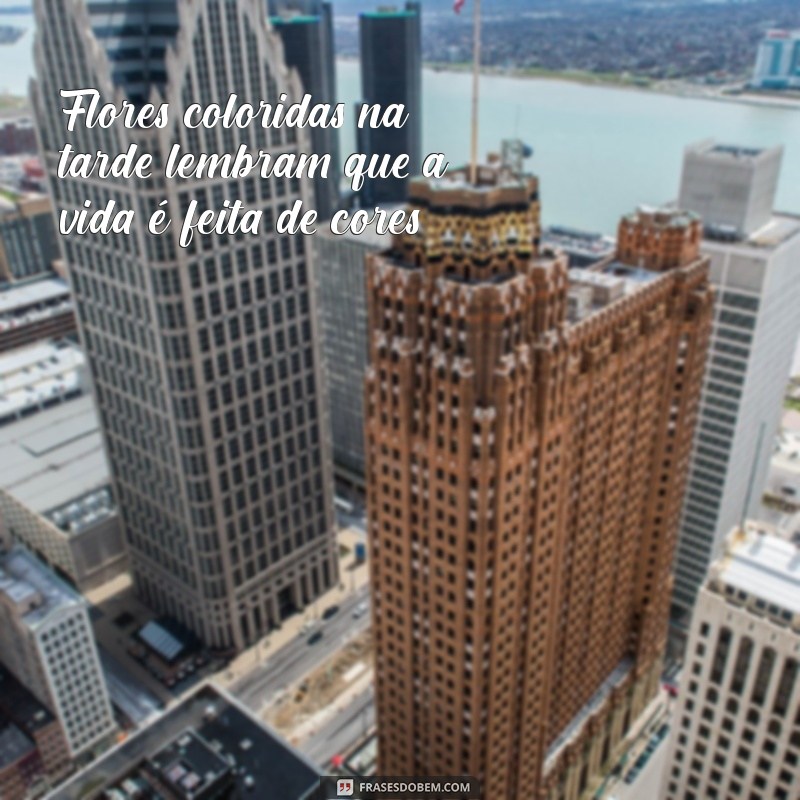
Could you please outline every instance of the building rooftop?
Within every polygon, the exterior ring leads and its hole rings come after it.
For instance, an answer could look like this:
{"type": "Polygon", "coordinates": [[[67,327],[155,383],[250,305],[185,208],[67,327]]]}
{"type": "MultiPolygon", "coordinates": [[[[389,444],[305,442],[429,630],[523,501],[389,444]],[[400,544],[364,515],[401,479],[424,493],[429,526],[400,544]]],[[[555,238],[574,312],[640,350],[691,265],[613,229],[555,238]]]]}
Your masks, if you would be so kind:
{"type": "Polygon", "coordinates": [[[0,714],[0,770],[11,765],[35,752],[36,747],[33,741],[27,737],[23,731],[11,722],[3,719],[4,715],[0,714]]]}
{"type": "Polygon", "coordinates": [[[715,144],[707,151],[712,153],[736,159],[751,159],[756,158],[764,152],[764,148],[751,148],[735,145],[715,144]]]}
{"type": "Polygon", "coordinates": [[[800,472],[800,430],[792,429],[784,429],[778,435],[776,441],[776,451],[773,456],[773,463],[780,466],[785,469],[800,472]]]}
{"type": "Polygon", "coordinates": [[[800,235],[800,216],[775,212],[765,224],[748,235],[743,235],[738,229],[725,225],[712,226],[707,224],[704,229],[704,243],[713,246],[717,242],[723,243],[727,246],[736,245],[746,248],[773,251],[800,235]]]}
{"type": "Polygon", "coordinates": [[[761,147],[751,147],[720,142],[714,139],[706,139],[688,146],[685,151],[700,154],[709,155],[722,161],[753,162],[767,155],[773,155],[782,148],[778,147],[769,148],[761,147]]]}
{"type": "Polygon", "coordinates": [[[85,605],[83,598],[59,578],[41,562],[22,547],[16,546],[11,551],[0,556],[0,594],[8,602],[16,608],[22,622],[28,627],[33,630],[52,615],[66,608],[73,608],[85,605]]]}
{"type": "Polygon", "coordinates": [[[11,284],[0,291],[0,331],[2,327],[2,317],[7,314],[19,311],[39,304],[46,303],[55,299],[70,298],[70,289],[66,282],[57,278],[46,278],[40,280],[36,280],[20,283],[11,284]]]}
{"type": "Polygon", "coordinates": [[[800,548],[793,544],[769,532],[758,522],[748,522],[744,530],[736,529],[728,539],[726,553],[711,569],[711,584],[717,584],[727,595],[735,595],[738,600],[751,599],[762,602],[766,608],[773,606],[780,612],[788,612],[791,616],[800,614],[800,548]]]}
{"type": "Polygon", "coordinates": [[[72,311],[73,303],[68,285],[63,280],[47,278],[19,284],[11,284],[0,291],[0,333],[33,324],[57,315],[72,311]]]}
{"type": "Polygon", "coordinates": [[[372,18],[403,18],[416,16],[416,11],[405,9],[398,9],[397,7],[389,6],[384,6],[372,11],[367,11],[361,12],[361,17],[372,18]]]}
{"type": "Polygon", "coordinates": [[[159,752],[150,757],[147,766],[147,771],[152,771],[160,782],[164,783],[173,795],[184,800],[192,800],[209,792],[219,792],[224,785],[234,783],[233,767],[205,741],[196,731],[190,729],[159,752]]]}
{"type": "Polygon", "coordinates": [[[570,265],[580,267],[595,263],[613,254],[616,246],[615,240],[611,237],[602,234],[584,231],[562,226],[551,226],[544,229],[542,233],[542,243],[548,246],[555,247],[565,252],[570,257],[570,265]]]}
{"type": "Polygon", "coordinates": [[[157,795],[167,800],[190,800],[204,796],[213,788],[226,789],[226,798],[275,798],[279,800],[305,800],[313,796],[319,786],[320,771],[225,692],[212,684],[206,684],[171,708],[156,721],[113,749],[50,794],[51,800],[91,800],[136,787],[147,792],[155,779],[163,790],[157,795]]]}
{"type": "Polygon", "coordinates": [[[660,278],[664,274],[639,267],[633,266],[609,259],[592,267],[586,268],[574,267],[569,269],[569,320],[576,322],[622,298],[635,293],[644,286],[660,278]]]}
{"type": "Polygon", "coordinates": [[[533,175],[520,175],[509,166],[502,163],[499,156],[493,155],[490,162],[477,165],[476,182],[472,183],[469,166],[464,166],[451,169],[441,178],[413,178],[409,184],[409,199],[412,204],[426,204],[451,214],[461,207],[470,209],[472,213],[488,212],[496,213],[499,207],[528,207],[532,193],[538,189],[538,181],[533,175]]]}
{"type": "Polygon", "coordinates": [[[110,474],[102,441],[97,414],[92,398],[85,395],[53,406],[34,415],[0,426],[0,488],[35,512],[46,515],[59,527],[66,531],[79,532],[83,526],[97,521],[100,515],[114,513],[113,501],[109,490],[110,474]]]}
{"type": "Polygon", "coordinates": [[[80,348],[70,342],[43,342],[14,350],[0,355],[0,426],[18,416],[58,402],[65,398],[82,393],[84,384],[83,375],[86,359],[80,348]]]}
{"type": "Polygon", "coordinates": [[[272,25],[301,24],[310,24],[317,23],[321,20],[319,16],[297,13],[283,13],[269,18],[272,25]]]}

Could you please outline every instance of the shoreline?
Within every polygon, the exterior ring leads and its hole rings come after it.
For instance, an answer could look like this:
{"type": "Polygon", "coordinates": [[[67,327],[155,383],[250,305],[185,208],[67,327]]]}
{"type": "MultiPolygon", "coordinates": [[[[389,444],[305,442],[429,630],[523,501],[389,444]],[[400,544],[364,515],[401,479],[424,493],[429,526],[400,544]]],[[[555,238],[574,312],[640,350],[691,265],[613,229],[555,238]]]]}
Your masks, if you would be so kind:
{"type": "MultiPolygon", "coordinates": [[[[571,72],[567,71],[532,70],[516,68],[482,67],[481,76],[502,77],[523,80],[536,80],[555,81],[591,87],[637,91],[652,94],[660,94],[687,99],[708,100],[784,110],[800,110],[800,94],[784,97],[772,93],[768,94],[748,93],[730,86],[706,87],[680,81],[652,81],[614,74],[597,74],[580,71],[571,72]]],[[[470,65],[435,62],[424,62],[423,69],[440,73],[466,74],[471,71],[470,65]]],[[[358,60],[352,56],[340,57],[336,60],[356,64],[358,60]]]]}
{"type": "MultiPolygon", "coordinates": [[[[552,81],[600,88],[625,90],[664,95],[688,99],[705,100],[791,111],[800,111],[800,93],[784,97],[773,92],[761,94],[729,85],[717,87],[705,87],[682,81],[651,81],[647,79],[610,73],[598,74],[581,71],[557,71],[516,68],[482,67],[481,76],[502,77],[520,80],[552,81]]],[[[11,92],[0,92],[0,117],[30,110],[28,97],[11,92]]],[[[439,73],[466,74],[471,71],[471,65],[436,62],[425,62],[422,69],[439,73]]],[[[336,61],[351,64],[359,62],[354,56],[338,56],[336,61]]]]}
{"type": "MultiPolygon", "coordinates": [[[[496,67],[483,67],[480,75],[528,80],[557,81],[591,87],[637,91],[652,94],[660,94],[687,99],[708,100],[754,106],[800,111],[800,95],[783,97],[770,94],[748,93],[742,90],[735,94],[731,88],[723,86],[718,88],[706,87],[679,81],[658,81],[648,82],[644,79],[629,78],[619,75],[607,76],[584,72],[554,71],[530,71],[523,69],[507,69],[496,67]]],[[[426,63],[423,68],[436,72],[466,73],[471,70],[468,65],[463,67],[450,64],[426,63]]]]}

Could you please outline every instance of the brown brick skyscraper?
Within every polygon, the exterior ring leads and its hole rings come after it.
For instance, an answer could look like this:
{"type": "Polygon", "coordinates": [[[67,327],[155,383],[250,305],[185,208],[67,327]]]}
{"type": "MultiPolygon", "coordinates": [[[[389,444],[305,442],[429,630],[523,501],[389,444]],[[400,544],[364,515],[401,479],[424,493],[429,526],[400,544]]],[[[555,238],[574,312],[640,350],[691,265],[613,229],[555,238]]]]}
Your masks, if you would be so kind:
{"type": "Polygon", "coordinates": [[[371,258],[368,275],[371,364],[366,383],[368,479],[381,774],[475,775],[483,781],[485,800],[571,799],[587,788],[657,688],[666,633],[671,582],[670,569],[694,419],[707,346],[712,301],[705,260],[699,256],[700,223],[679,212],[643,212],[621,221],[619,255],[593,270],[569,270],[563,255],[539,252],[538,184],[534,177],[518,178],[496,163],[480,169],[478,187],[468,185],[465,174],[411,184],[410,204],[421,209],[422,228],[418,235],[398,237],[391,252],[371,258]]]}

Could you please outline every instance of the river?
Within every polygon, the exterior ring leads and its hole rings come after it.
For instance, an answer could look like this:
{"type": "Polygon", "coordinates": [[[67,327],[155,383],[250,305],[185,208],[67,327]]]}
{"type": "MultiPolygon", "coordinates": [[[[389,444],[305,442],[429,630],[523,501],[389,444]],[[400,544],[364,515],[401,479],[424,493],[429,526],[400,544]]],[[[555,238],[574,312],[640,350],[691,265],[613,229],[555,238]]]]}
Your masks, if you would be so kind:
{"type": "MultiPolygon", "coordinates": [[[[678,190],[683,148],[688,144],[709,137],[750,146],[782,144],[786,147],[777,201],[779,209],[800,213],[800,109],[787,109],[667,95],[653,92],[583,85],[562,81],[490,76],[482,78],[481,132],[480,141],[482,152],[498,147],[503,138],[520,137],[536,151],[527,166],[540,176],[544,222],[614,233],[619,217],[643,203],[656,204],[673,199],[678,190]]],[[[423,145],[426,152],[443,152],[453,165],[466,159],[469,146],[470,76],[425,70],[423,84],[423,145]]],[[[24,94],[33,71],[31,51],[33,17],[0,16],[0,23],[27,28],[27,34],[14,45],[0,47],[0,93],[24,94]]],[[[358,65],[351,60],[338,63],[340,100],[353,105],[360,97],[358,65]]],[[[343,136],[343,153],[354,151],[354,113],[349,110],[343,136]]]]}

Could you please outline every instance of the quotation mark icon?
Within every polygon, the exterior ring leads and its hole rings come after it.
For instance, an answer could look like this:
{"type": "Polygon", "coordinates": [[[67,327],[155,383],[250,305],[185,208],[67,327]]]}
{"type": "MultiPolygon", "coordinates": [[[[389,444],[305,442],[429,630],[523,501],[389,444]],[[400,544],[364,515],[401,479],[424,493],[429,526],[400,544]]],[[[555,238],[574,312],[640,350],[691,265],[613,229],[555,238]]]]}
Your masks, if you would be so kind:
{"type": "Polygon", "coordinates": [[[339,797],[351,797],[354,793],[354,779],[339,779],[337,782],[337,793],[339,797]]]}

